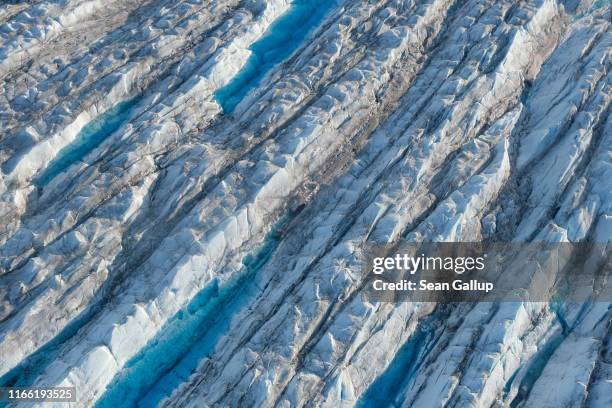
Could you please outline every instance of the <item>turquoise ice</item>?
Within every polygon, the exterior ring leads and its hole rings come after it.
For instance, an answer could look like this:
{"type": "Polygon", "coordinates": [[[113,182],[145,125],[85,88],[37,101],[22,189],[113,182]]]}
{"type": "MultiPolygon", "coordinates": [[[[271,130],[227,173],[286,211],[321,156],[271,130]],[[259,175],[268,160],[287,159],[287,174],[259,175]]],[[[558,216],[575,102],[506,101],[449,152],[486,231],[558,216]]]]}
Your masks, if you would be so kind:
{"type": "Polygon", "coordinates": [[[243,259],[244,267],[238,277],[222,286],[215,280],[197,294],[187,307],[178,313],[161,329],[159,334],[135,357],[129,362],[109,386],[106,392],[97,403],[96,407],[101,408],[123,406],[153,407],[169,395],[195,371],[200,361],[211,354],[222,335],[227,332],[232,318],[247,306],[258,292],[258,273],[274,253],[281,240],[281,231],[296,213],[291,213],[281,219],[267,237],[261,248],[254,254],[243,259]]]}
{"type": "Polygon", "coordinates": [[[72,165],[80,161],[92,151],[99,146],[111,135],[127,123],[132,116],[139,101],[139,98],[134,98],[129,100],[119,103],[87,124],[82,129],[77,135],[73,143],[62,149],[42,173],[35,179],[35,184],[39,187],[44,187],[53,179],[66,170],[72,165]]]}
{"type": "Polygon", "coordinates": [[[221,88],[213,94],[225,113],[232,113],[236,107],[249,92],[257,87],[265,75],[277,64],[289,57],[303,43],[306,38],[321,22],[329,11],[338,3],[334,0],[294,0],[290,9],[274,23],[270,27],[263,37],[250,47],[252,54],[241,71],[225,86],[221,88]]]}

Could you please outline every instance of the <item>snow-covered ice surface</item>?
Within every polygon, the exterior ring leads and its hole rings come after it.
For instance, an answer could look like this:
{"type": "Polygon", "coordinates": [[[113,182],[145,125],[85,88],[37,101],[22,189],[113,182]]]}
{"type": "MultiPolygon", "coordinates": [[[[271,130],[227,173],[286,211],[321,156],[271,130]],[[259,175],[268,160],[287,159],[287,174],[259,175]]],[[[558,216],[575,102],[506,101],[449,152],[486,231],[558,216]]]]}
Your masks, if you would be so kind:
{"type": "Polygon", "coordinates": [[[610,242],[612,235],[611,3],[607,0],[33,0],[1,2],[0,9],[0,386],[76,386],[79,401],[72,406],[263,407],[273,406],[534,407],[612,407],[612,310],[608,303],[372,303],[362,300],[361,262],[365,242],[425,241],[610,242]]]}

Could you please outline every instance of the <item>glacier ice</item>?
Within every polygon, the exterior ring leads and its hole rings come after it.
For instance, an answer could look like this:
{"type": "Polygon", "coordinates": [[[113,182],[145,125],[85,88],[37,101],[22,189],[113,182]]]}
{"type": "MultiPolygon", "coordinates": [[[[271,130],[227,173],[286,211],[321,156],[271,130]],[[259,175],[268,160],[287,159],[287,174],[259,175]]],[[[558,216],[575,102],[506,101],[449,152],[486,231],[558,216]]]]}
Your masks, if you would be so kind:
{"type": "Polygon", "coordinates": [[[520,302],[453,304],[368,302],[362,298],[361,260],[366,242],[428,241],[609,242],[612,236],[611,3],[587,0],[379,0],[375,1],[241,0],[35,0],[0,4],[0,386],[75,386],[79,397],[74,406],[370,406],[612,406],[611,310],[609,303],[520,302]]]}

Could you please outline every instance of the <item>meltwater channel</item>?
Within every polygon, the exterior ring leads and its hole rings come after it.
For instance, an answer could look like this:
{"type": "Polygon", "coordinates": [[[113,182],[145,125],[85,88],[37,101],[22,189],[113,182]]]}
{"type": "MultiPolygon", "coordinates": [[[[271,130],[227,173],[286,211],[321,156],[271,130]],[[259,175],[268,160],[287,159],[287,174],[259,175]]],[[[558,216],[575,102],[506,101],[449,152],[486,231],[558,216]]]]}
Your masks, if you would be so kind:
{"type": "Polygon", "coordinates": [[[439,340],[440,334],[440,323],[445,317],[445,313],[439,305],[434,312],[419,322],[414,332],[404,344],[386,369],[368,388],[356,402],[356,408],[366,408],[375,407],[382,408],[400,406],[401,402],[396,405],[397,400],[401,400],[401,392],[410,386],[424,359],[431,351],[439,340]]]}
{"type": "Polygon", "coordinates": [[[136,97],[129,100],[119,103],[93,120],[82,128],[76,137],[74,142],[62,149],[35,181],[35,184],[39,187],[44,187],[53,179],[68,168],[73,164],[81,160],[102,143],[112,134],[128,122],[136,110],[137,105],[140,101],[140,97],[136,97]]]}
{"type": "Polygon", "coordinates": [[[232,113],[236,107],[248,93],[259,85],[262,79],[273,67],[287,58],[302,44],[308,35],[323,21],[327,14],[338,4],[340,0],[294,0],[289,10],[275,21],[264,35],[250,47],[252,54],[240,72],[225,86],[217,90],[214,94],[215,99],[221,106],[225,113],[232,113]]]}
{"type": "Polygon", "coordinates": [[[97,408],[107,408],[135,406],[142,407],[155,407],[193,374],[201,360],[212,354],[218,341],[229,328],[232,318],[247,306],[259,292],[258,279],[259,272],[275,252],[282,239],[284,230],[301,209],[301,207],[283,216],[268,235],[260,249],[243,260],[244,267],[237,277],[221,287],[216,280],[200,291],[188,305],[169,320],[154,339],[126,365],[109,386],[96,405],[97,408]]]}
{"type": "MultiPolygon", "coordinates": [[[[301,45],[307,36],[320,24],[331,9],[338,4],[338,0],[294,0],[289,10],[275,21],[263,36],[250,47],[252,54],[240,72],[225,86],[217,90],[213,95],[225,113],[231,113],[237,105],[249,92],[257,87],[262,79],[273,67],[287,58],[301,45]]],[[[136,97],[116,105],[92,121],[83,128],[72,143],[60,151],[56,157],[34,181],[36,187],[43,188],[57,176],[81,160],[129,121],[137,109],[142,97],[136,97]]]]}

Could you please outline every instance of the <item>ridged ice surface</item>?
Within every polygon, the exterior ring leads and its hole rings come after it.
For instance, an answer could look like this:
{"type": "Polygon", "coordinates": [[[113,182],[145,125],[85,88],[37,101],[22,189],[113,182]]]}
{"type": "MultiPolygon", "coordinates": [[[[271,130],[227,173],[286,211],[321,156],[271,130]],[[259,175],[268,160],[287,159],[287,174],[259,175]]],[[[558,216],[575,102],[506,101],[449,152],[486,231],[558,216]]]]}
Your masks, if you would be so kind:
{"type": "Polygon", "coordinates": [[[612,310],[608,303],[502,303],[496,304],[368,303],[360,296],[364,242],[427,241],[611,241],[612,235],[611,2],[571,0],[212,0],[34,0],[2,2],[0,15],[0,385],[77,386],[78,406],[257,407],[279,406],[532,407],[612,407],[612,310]]]}

